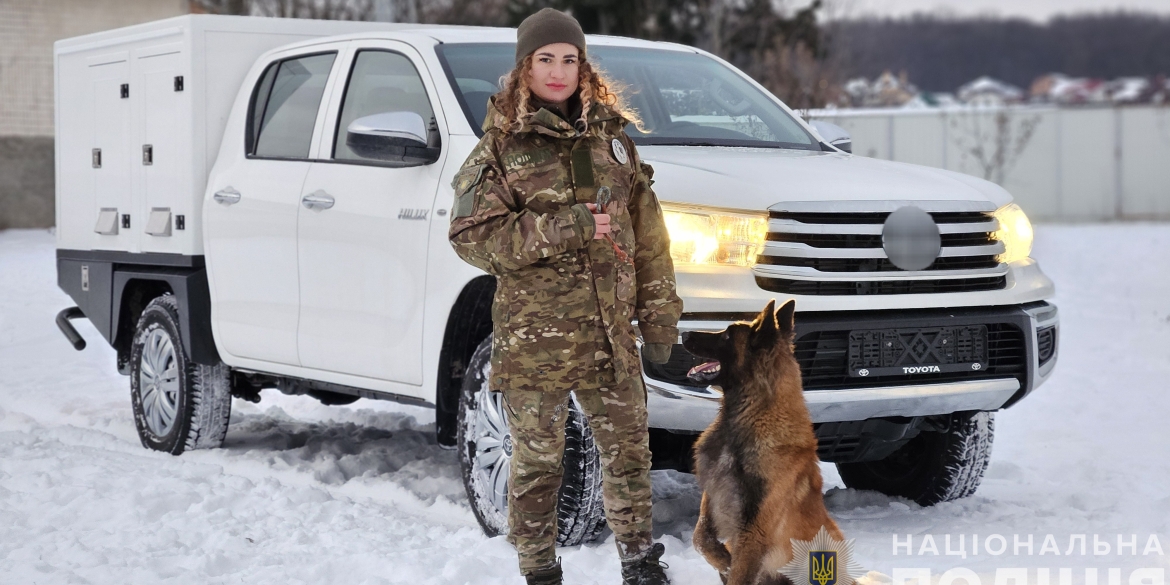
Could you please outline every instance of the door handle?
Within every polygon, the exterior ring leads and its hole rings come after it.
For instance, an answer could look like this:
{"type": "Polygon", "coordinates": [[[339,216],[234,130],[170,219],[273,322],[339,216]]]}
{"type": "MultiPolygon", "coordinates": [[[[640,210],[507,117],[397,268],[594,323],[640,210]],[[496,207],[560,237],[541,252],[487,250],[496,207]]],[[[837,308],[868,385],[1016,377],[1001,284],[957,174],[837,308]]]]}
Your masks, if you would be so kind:
{"type": "Polygon", "coordinates": [[[213,195],[213,199],[217,202],[226,205],[231,205],[239,202],[241,198],[241,194],[230,186],[218,191],[213,195]]]}
{"type": "Polygon", "coordinates": [[[316,210],[320,210],[329,209],[334,206],[335,199],[323,190],[319,190],[303,197],[302,202],[303,206],[309,209],[316,210]]]}

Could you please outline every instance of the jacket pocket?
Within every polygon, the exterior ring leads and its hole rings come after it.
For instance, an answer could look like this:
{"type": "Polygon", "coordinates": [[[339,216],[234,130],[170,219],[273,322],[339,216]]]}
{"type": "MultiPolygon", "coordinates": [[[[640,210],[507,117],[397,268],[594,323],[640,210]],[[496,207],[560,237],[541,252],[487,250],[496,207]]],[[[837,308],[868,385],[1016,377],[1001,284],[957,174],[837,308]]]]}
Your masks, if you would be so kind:
{"type": "Polygon", "coordinates": [[[469,166],[461,169],[456,173],[452,181],[455,197],[455,202],[452,211],[453,218],[469,217],[474,214],[475,188],[483,179],[484,172],[488,165],[483,164],[469,166]]]}
{"type": "Polygon", "coordinates": [[[553,319],[580,319],[596,312],[596,307],[590,307],[590,299],[594,298],[592,284],[576,251],[569,251],[510,272],[499,281],[505,303],[504,319],[508,323],[520,325],[553,319]]]}
{"type": "Polygon", "coordinates": [[[552,318],[524,323],[507,322],[496,328],[500,335],[499,352],[499,377],[515,387],[554,389],[573,380],[588,376],[596,367],[603,345],[598,324],[590,320],[552,318]]]}

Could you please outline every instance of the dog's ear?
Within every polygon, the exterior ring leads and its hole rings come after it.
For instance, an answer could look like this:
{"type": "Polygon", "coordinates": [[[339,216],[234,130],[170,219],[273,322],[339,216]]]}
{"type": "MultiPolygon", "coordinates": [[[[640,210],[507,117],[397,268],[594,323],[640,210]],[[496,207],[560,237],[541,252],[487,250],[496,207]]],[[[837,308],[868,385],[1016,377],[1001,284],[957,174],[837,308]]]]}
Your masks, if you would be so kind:
{"type": "Polygon", "coordinates": [[[753,322],[752,327],[751,344],[753,348],[757,348],[768,347],[774,344],[777,338],[779,331],[775,313],[775,300],[771,300],[768,304],[753,322]]]}
{"type": "Polygon", "coordinates": [[[794,318],[795,300],[790,299],[775,311],[775,318],[780,334],[786,338],[791,340],[794,332],[794,318]]]}

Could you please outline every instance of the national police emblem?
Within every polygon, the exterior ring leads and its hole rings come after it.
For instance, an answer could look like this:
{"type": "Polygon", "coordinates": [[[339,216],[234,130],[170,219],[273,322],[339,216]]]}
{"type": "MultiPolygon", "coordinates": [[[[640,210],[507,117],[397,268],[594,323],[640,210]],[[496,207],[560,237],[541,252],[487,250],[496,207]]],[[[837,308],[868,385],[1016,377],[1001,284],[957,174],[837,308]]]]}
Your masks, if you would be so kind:
{"type": "Polygon", "coordinates": [[[809,551],[809,565],[808,578],[810,582],[819,585],[837,585],[836,564],[836,551],[818,551],[809,551]]]}
{"type": "Polygon", "coordinates": [[[628,160],[628,155],[624,146],[620,140],[614,137],[611,144],[614,156],[619,163],[623,165],[627,164],[628,160]]]}
{"type": "Polygon", "coordinates": [[[861,573],[861,568],[852,558],[853,540],[838,541],[832,538],[822,526],[814,538],[808,542],[792,539],[793,551],[792,560],[779,571],[797,585],[853,585],[861,573]]]}

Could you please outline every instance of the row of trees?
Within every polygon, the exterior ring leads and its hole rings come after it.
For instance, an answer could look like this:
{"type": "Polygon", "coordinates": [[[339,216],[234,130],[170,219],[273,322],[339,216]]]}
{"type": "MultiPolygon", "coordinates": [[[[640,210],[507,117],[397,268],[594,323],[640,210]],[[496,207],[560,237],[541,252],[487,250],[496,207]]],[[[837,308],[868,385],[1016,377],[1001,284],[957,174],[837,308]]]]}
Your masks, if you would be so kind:
{"type": "Polygon", "coordinates": [[[917,86],[928,91],[950,91],[979,76],[988,75],[1026,88],[1034,78],[1053,71],[1075,76],[1114,78],[1125,75],[1150,75],[1170,72],[1170,19],[1141,14],[1117,13],[1061,17],[1044,24],[1015,19],[963,19],[920,16],[906,19],[857,19],[822,22],[825,9],[836,9],[838,0],[816,0],[795,5],[795,0],[189,0],[194,6],[207,12],[305,18],[365,20],[497,26],[514,26],[535,11],[548,6],[572,13],[587,32],[675,42],[710,50],[747,72],[796,109],[839,103],[844,81],[860,75],[872,79],[887,70],[904,74],[917,86]]]}
{"type": "Polygon", "coordinates": [[[1144,14],[1120,12],[1059,17],[1045,23],[1014,19],[958,19],[921,16],[907,19],[872,19],[837,21],[825,27],[833,39],[833,54],[850,76],[864,76],[872,79],[887,70],[902,72],[919,88],[930,91],[952,91],[970,80],[986,75],[1026,88],[1037,78],[1048,73],[1059,72],[1070,76],[1112,79],[1124,76],[1148,76],[1170,73],[1170,19],[1144,14]]]}
{"type": "Polygon", "coordinates": [[[586,32],[676,42],[708,50],[734,63],[794,108],[816,107],[829,101],[839,86],[837,69],[831,65],[829,42],[817,20],[822,0],[798,9],[788,9],[784,1],[761,0],[192,0],[201,10],[214,13],[326,19],[367,20],[498,26],[515,26],[527,16],[546,6],[573,13],[586,32]]]}

